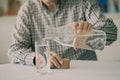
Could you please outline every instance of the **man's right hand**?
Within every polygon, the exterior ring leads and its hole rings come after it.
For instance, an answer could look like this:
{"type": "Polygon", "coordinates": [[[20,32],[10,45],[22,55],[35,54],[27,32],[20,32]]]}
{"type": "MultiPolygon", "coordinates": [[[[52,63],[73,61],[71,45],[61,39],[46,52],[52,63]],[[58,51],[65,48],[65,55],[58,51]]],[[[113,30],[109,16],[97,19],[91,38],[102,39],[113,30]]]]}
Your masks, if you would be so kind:
{"type": "Polygon", "coordinates": [[[73,43],[74,49],[77,50],[79,49],[77,48],[89,49],[89,48],[85,43],[85,42],[88,37],[86,36],[79,37],[80,35],[84,35],[89,34],[87,35],[92,34],[93,30],[92,32],[93,27],[92,24],[86,21],[81,21],[79,22],[74,22],[72,26],[74,33],[75,37],[73,43]]]}

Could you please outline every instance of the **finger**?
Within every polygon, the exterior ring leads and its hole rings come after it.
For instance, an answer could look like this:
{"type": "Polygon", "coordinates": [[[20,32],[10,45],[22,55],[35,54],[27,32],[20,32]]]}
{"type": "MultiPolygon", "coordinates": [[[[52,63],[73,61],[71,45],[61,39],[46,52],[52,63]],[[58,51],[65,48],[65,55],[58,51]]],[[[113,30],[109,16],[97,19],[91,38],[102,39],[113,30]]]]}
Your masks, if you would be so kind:
{"type": "Polygon", "coordinates": [[[44,56],[38,55],[37,59],[36,64],[38,67],[43,67],[45,65],[45,61],[43,57],[44,56]]]}
{"type": "Polygon", "coordinates": [[[36,64],[37,66],[41,63],[42,57],[43,56],[39,55],[35,58],[38,58],[36,60],[36,64]]]}
{"type": "Polygon", "coordinates": [[[54,56],[53,57],[52,55],[50,60],[53,65],[55,65],[55,67],[60,68],[60,64],[59,63],[54,56]]]}
{"type": "Polygon", "coordinates": [[[38,62],[37,66],[39,67],[43,67],[45,65],[45,61],[41,59],[36,62],[38,62]]]}
{"type": "Polygon", "coordinates": [[[90,32],[88,33],[92,32],[93,27],[91,23],[89,23],[89,28],[88,26],[87,32],[90,32]]]}
{"type": "Polygon", "coordinates": [[[76,36],[73,42],[73,47],[76,52],[78,49],[78,43],[77,45],[78,40],[76,36]]]}
{"type": "Polygon", "coordinates": [[[78,34],[82,33],[84,25],[84,22],[82,21],[79,22],[79,27],[77,28],[77,32],[78,34]]]}
{"type": "Polygon", "coordinates": [[[84,25],[82,33],[87,33],[87,31],[89,27],[89,23],[88,22],[84,22],[84,25]]]}
{"type": "Polygon", "coordinates": [[[75,47],[73,47],[76,52],[78,49],[77,44],[72,45],[75,47]]]}
{"type": "Polygon", "coordinates": [[[51,55],[55,57],[61,65],[62,63],[63,65],[63,60],[62,59],[57,53],[51,52],[51,55]]]}
{"type": "Polygon", "coordinates": [[[72,27],[74,31],[75,34],[77,34],[77,28],[79,25],[79,23],[75,22],[72,24],[72,27]]]}
{"type": "Polygon", "coordinates": [[[73,22],[72,26],[73,30],[76,30],[77,26],[79,25],[78,22],[73,22]]]}

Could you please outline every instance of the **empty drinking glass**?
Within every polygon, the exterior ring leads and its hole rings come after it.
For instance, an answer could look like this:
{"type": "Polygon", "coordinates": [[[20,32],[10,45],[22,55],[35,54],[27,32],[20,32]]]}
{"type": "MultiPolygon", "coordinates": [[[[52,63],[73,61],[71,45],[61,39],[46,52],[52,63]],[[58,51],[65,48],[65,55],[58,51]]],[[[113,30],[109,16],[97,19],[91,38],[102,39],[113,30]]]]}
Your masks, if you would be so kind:
{"type": "Polygon", "coordinates": [[[45,41],[42,43],[38,41],[34,43],[36,44],[35,45],[36,59],[36,67],[38,72],[42,74],[46,74],[50,72],[50,54],[49,41],[45,41]]]}

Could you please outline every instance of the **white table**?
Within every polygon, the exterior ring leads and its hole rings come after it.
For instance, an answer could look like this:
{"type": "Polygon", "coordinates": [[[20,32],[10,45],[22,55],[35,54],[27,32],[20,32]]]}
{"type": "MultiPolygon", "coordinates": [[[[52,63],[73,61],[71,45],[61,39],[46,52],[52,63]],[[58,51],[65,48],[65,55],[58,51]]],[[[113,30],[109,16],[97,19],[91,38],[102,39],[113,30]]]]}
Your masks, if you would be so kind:
{"type": "Polygon", "coordinates": [[[36,68],[32,66],[27,66],[11,64],[1,64],[0,67],[0,80],[120,80],[120,62],[107,62],[91,61],[71,61],[71,68],[69,69],[52,69],[50,74],[45,75],[41,75],[36,72],[36,68]]]}

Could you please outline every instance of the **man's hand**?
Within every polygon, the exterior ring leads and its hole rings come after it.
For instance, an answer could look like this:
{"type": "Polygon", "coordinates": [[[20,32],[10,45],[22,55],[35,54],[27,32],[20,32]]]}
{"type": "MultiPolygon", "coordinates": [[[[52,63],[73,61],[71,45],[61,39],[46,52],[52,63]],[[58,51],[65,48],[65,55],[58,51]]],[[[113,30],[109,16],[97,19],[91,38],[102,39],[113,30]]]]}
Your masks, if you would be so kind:
{"type": "Polygon", "coordinates": [[[74,22],[72,26],[72,29],[73,27],[75,37],[73,43],[74,49],[76,50],[80,47],[88,48],[86,47],[88,46],[86,46],[84,41],[88,38],[85,36],[80,38],[80,35],[91,34],[92,34],[92,30],[93,28],[92,24],[91,24],[88,22],[80,21],[82,22],[74,22]]]}
{"type": "Polygon", "coordinates": [[[72,27],[74,31],[75,36],[76,35],[80,35],[87,34],[91,33],[91,32],[93,28],[92,24],[88,22],[84,21],[79,21],[81,22],[74,22],[72,26],[72,27]]]}
{"type": "Polygon", "coordinates": [[[41,54],[37,54],[36,59],[36,66],[38,69],[43,67],[46,63],[44,58],[41,54]]]}
{"type": "MultiPolygon", "coordinates": [[[[60,68],[60,67],[63,63],[63,61],[61,57],[57,54],[53,52],[50,52],[50,63],[51,69],[53,67],[60,68]]],[[[37,59],[36,64],[37,68],[41,68],[46,64],[45,60],[43,56],[39,54],[39,56],[38,54],[36,61],[37,59]]]]}
{"type": "Polygon", "coordinates": [[[55,67],[60,68],[63,63],[63,59],[56,53],[52,52],[50,53],[51,57],[50,61],[51,63],[51,67],[55,67]]]}

